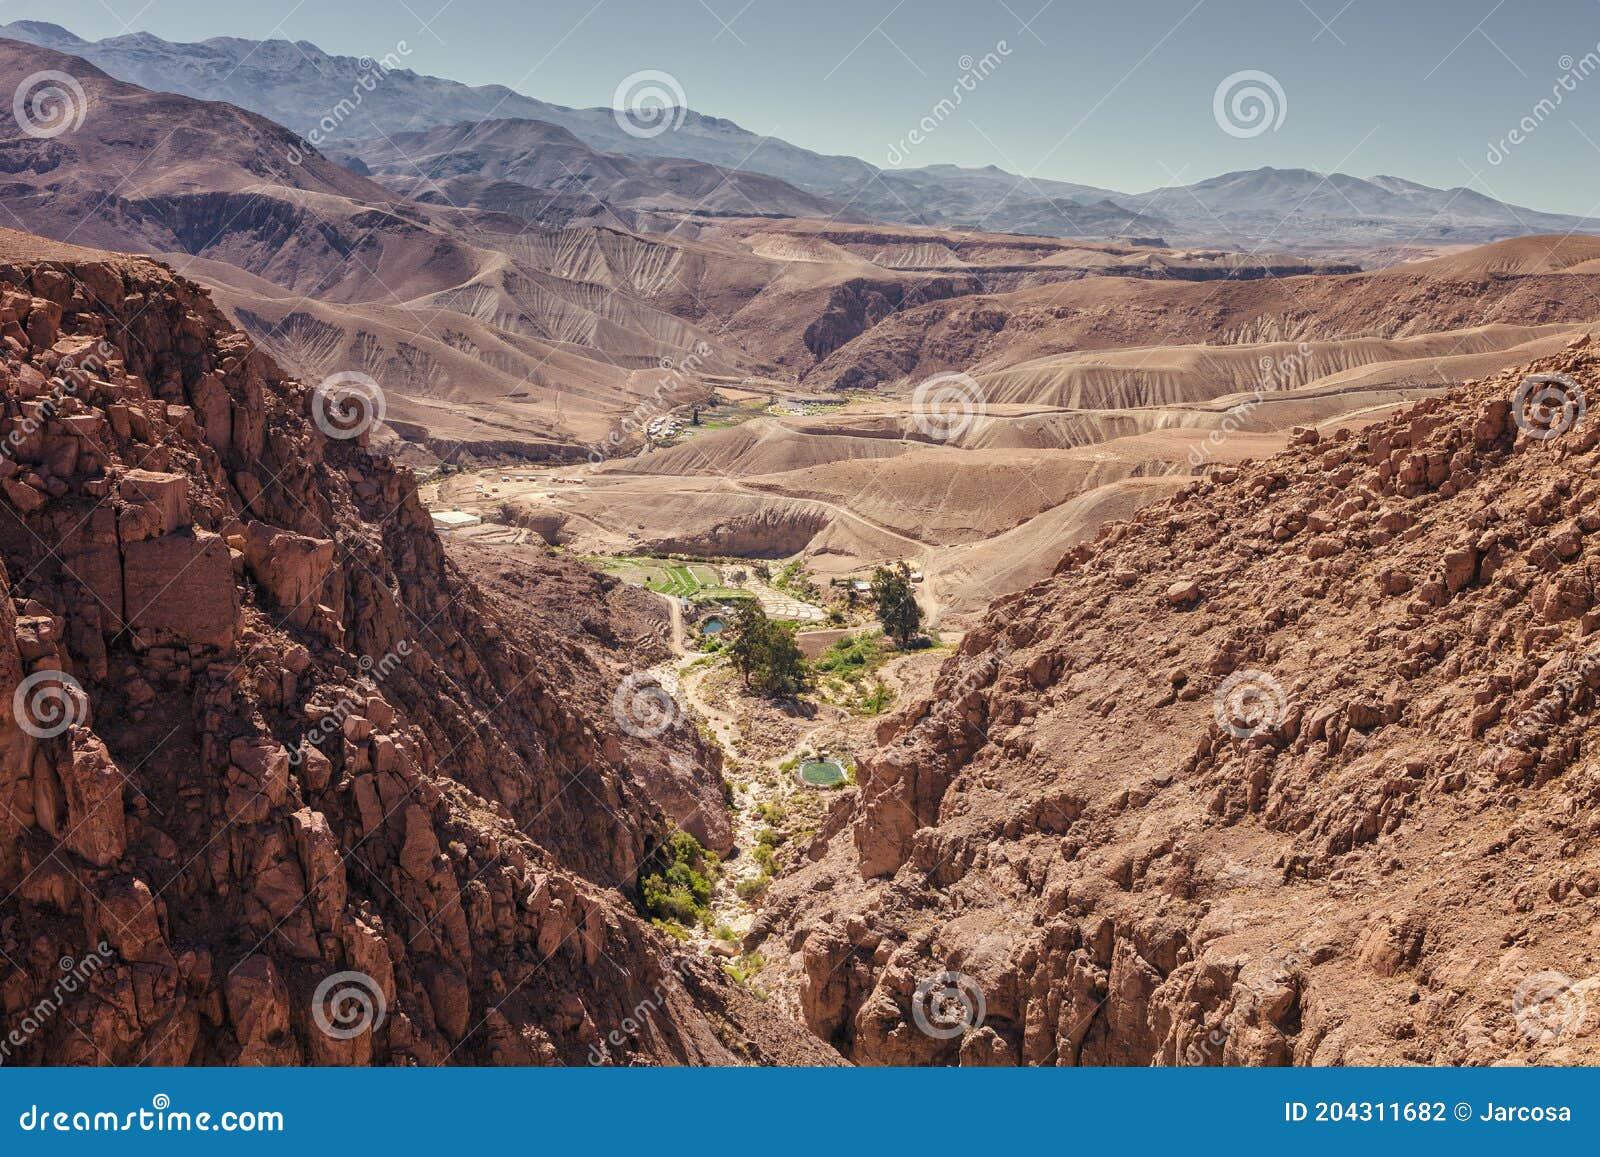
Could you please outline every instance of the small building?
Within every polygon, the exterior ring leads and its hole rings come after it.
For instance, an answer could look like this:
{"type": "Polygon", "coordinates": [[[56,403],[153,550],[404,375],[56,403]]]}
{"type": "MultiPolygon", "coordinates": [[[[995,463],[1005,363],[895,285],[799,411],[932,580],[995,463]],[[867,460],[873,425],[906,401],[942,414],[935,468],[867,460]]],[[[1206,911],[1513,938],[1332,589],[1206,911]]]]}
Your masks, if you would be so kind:
{"type": "Polygon", "coordinates": [[[430,512],[434,529],[442,534],[467,527],[481,525],[483,521],[481,516],[458,510],[442,510],[430,512]]]}
{"type": "Polygon", "coordinates": [[[872,585],[870,581],[863,579],[857,579],[852,582],[852,588],[859,593],[866,593],[871,591],[872,585]]]}

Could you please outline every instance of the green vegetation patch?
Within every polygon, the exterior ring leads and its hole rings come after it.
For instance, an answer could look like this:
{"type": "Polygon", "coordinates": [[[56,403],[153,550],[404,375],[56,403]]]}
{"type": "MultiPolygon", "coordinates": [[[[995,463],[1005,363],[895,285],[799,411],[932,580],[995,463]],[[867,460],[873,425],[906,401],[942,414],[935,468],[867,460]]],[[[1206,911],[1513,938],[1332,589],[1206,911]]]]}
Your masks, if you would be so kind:
{"type": "Polygon", "coordinates": [[[646,912],[655,920],[687,926],[711,926],[712,881],[718,870],[718,860],[687,832],[676,830],[653,853],[641,874],[640,891],[646,912]]]}
{"type": "Polygon", "coordinates": [[[835,640],[811,665],[816,672],[854,680],[872,673],[887,662],[892,653],[882,633],[864,631],[835,640]]]}
{"type": "Polygon", "coordinates": [[[715,565],[646,556],[595,556],[586,560],[598,569],[627,581],[636,583],[658,593],[697,602],[711,601],[732,603],[752,597],[747,591],[724,585],[715,565]]]}
{"type": "Polygon", "coordinates": [[[881,714],[893,700],[893,692],[874,674],[895,655],[894,647],[881,632],[863,631],[837,640],[809,665],[829,699],[858,714],[870,716],[881,714]]]}
{"type": "Polygon", "coordinates": [[[790,595],[799,601],[817,604],[822,601],[822,594],[820,590],[807,574],[797,559],[789,563],[775,576],[770,579],[770,585],[775,589],[790,595]]]}

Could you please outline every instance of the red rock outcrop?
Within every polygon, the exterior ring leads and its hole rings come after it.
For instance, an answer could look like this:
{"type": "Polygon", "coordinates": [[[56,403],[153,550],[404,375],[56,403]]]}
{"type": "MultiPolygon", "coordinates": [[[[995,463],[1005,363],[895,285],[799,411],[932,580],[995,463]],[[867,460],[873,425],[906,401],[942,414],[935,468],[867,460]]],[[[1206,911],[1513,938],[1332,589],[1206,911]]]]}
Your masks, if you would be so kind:
{"type": "MultiPolygon", "coordinates": [[[[638,868],[669,827],[611,720],[612,669],[603,640],[559,634],[534,621],[497,619],[497,606],[445,556],[408,471],[353,440],[329,440],[309,421],[309,394],[229,326],[199,289],[152,262],[51,245],[10,233],[0,236],[0,945],[0,1008],[23,1039],[6,1043],[7,1062],[159,1064],[722,1062],[827,1059],[827,1052],[649,927],[631,905],[638,868]]],[[[688,727],[658,742],[719,792],[715,768],[688,727]]]]}
{"type": "Polygon", "coordinates": [[[1285,455],[1212,474],[1069,553],[1054,577],[998,602],[944,667],[933,695],[887,721],[862,769],[853,825],[834,836],[820,860],[779,881],[748,945],[789,970],[804,1020],[851,1059],[862,1063],[1049,1064],[1596,1063],[1600,1031],[1591,995],[1600,969],[1600,753],[1600,595],[1600,426],[1577,394],[1600,395],[1600,360],[1580,342],[1559,357],[1419,404],[1356,435],[1300,431],[1285,455]],[[1569,406],[1544,412],[1515,392],[1530,372],[1550,375],[1569,406]]]}

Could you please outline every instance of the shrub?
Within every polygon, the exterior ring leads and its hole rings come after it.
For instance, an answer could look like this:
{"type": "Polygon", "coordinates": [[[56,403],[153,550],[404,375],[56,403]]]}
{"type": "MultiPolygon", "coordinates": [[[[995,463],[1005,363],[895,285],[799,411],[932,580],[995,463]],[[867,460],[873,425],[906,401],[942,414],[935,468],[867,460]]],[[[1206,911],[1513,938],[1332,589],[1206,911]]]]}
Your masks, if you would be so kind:
{"type": "Polygon", "coordinates": [[[638,884],[645,911],[654,918],[686,925],[707,924],[710,918],[711,878],[716,869],[716,860],[689,833],[677,830],[649,857],[638,884]]]}

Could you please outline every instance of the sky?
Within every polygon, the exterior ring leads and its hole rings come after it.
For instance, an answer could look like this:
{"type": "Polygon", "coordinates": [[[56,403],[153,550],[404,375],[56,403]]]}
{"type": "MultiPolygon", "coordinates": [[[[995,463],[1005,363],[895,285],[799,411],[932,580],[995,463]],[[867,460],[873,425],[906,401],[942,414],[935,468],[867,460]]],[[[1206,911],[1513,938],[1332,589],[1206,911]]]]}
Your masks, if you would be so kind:
{"type": "Polygon", "coordinates": [[[0,21],[46,18],[90,39],[143,30],[173,41],[221,35],[308,40],[331,53],[380,57],[404,40],[414,70],[477,84],[500,83],[542,99],[575,106],[610,105],[619,82],[640,70],[661,70],[675,79],[690,107],[820,152],[853,154],[879,165],[994,164],[1014,172],[1135,192],[1265,165],[1407,178],[1443,188],[1461,185],[1535,209],[1600,214],[1600,0],[1051,0],[253,0],[53,0],[44,14],[36,0],[0,0],[0,21]],[[1244,93],[1236,107],[1228,98],[1242,86],[1264,96],[1270,111],[1244,93]]]}

